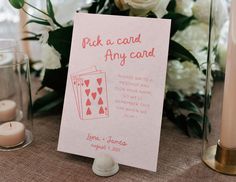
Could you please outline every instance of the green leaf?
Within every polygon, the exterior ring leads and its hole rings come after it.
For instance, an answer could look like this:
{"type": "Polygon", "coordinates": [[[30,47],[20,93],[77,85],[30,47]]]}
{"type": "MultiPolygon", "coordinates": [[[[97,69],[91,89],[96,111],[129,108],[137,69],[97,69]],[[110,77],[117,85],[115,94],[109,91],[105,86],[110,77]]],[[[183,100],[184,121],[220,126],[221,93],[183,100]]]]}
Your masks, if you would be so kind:
{"type": "Polygon", "coordinates": [[[193,103],[193,102],[186,100],[179,103],[180,108],[190,111],[194,112],[198,112],[199,110],[197,106],[193,103]]]}
{"type": "Polygon", "coordinates": [[[106,0],[100,0],[98,1],[98,5],[97,12],[95,13],[97,13],[104,7],[106,0]]]}
{"type": "Polygon", "coordinates": [[[198,68],[200,68],[199,64],[196,58],[185,48],[181,45],[175,41],[174,40],[170,40],[169,52],[169,56],[173,58],[180,59],[182,60],[180,61],[190,61],[196,65],[197,65],[198,68]]]}
{"type": "Polygon", "coordinates": [[[175,124],[187,134],[187,119],[185,115],[181,114],[177,116],[176,116],[173,121],[174,121],[175,124]]]}
{"type": "Polygon", "coordinates": [[[167,107],[169,106],[166,106],[166,100],[165,103],[163,104],[165,104],[163,108],[164,109],[163,112],[164,116],[166,116],[170,121],[174,122],[175,118],[175,112],[174,114],[173,109],[167,107]]]}
{"type": "Polygon", "coordinates": [[[38,41],[40,39],[36,36],[28,36],[30,37],[25,37],[20,40],[26,41],[30,41],[28,40],[33,41],[38,41]]]}
{"type": "Polygon", "coordinates": [[[105,8],[103,12],[102,13],[102,14],[113,15],[125,16],[129,16],[129,10],[126,10],[122,11],[116,7],[116,5],[112,3],[109,3],[107,7],[108,8],[105,8]]]}
{"type": "Polygon", "coordinates": [[[88,8],[88,13],[90,13],[95,14],[97,10],[98,2],[94,1],[93,1],[92,5],[88,8]]]}
{"type": "Polygon", "coordinates": [[[177,101],[177,102],[182,100],[184,98],[182,96],[179,92],[169,91],[166,93],[166,98],[171,99],[177,101]]]}
{"type": "Polygon", "coordinates": [[[25,23],[25,27],[27,24],[33,23],[36,23],[42,25],[50,26],[50,24],[46,21],[36,20],[32,19],[28,21],[25,23]]]}
{"type": "Polygon", "coordinates": [[[9,0],[10,4],[15,8],[17,9],[21,9],[24,5],[25,1],[23,0],[9,0]]]}
{"type": "Polygon", "coordinates": [[[52,20],[55,20],[53,7],[51,1],[50,0],[46,0],[46,2],[47,10],[48,14],[52,20]]]}
{"type": "Polygon", "coordinates": [[[170,1],[167,7],[167,11],[172,12],[174,12],[176,7],[176,0],[170,0],[170,1]]]}
{"type": "Polygon", "coordinates": [[[180,101],[176,100],[176,102],[174,102],[175,97],[176,98],[178,99],[178,95],[176,95],[174,91],[168,94],[168,91],[165,98],[164,107],[164,112],[165,116],[188,135],[188,136],[193,137],[197,137],[202,138],[203,136],[203,128],[204,124],[206,124],[206,128],[210,133],[211,131],[211,124],[207,117],[205,115],[203,119],[203,117],[200,112],[197,106],[192,102],[188,100],[180,101]],[[191,112],[192,113],[186,112],[180,112],[180,109],[184,109],[191,112]]]}
{"type": "Polygon", "coordinates": [[[148,14],[146,16],[146,17],[151,18],[157,18],[157,15],[153,12],[152,11],[148,12],[148,14]]]}
{"type": "Polygon", "coordinates": [[[73,27],[71,26],[67,26],[69,27],[64,27],[56,30],[54,31],[50,31],[49,34],[48,43],[49,45],[54,47],[61,55],[62,56],[62,60],[65,61],[64,63],[62,62],[63,65],[67,65],[69,61],[72,36],[73,27]]]}
{"type": "Polygon", "coordinates": [[[36,113],[48,112],[54,109],[63,104],[64,98],[63,94],[59,93],[55,91],[53,91],[38,99],[33,103],[33,111],[34,115],[36,113]]]}
{"type": "Polygon", "coordinates": [[[215,82],[218,81],[224,81],[225,77],[225,73],[223,71],[219,70],[213,70],[212,73],[213,79],[215,82]]]}
{"type": "Polygon", "coordinates": [[[203,130],[200,124],[195,120],[191,119],[187,119],[187,128],[188,134],[189,136],[202,138],[203,134],[203,130]]]}
{"type": "Polygon", "coordinates": [[[205,99],[205,95],[197,93],[195,94],[190,95],[192,96],[188,96],[185,98],[196,104],[198,108],[203,108],[204,107],[205,99]]]}
{"type": "Polygon", "coordinates": [[[189,25],[194,18],[193,16],[191,17],[186,16],[178,13],[170,12],[162,17],[165,19],[169,19],[173,20],[171,22],[171,38],[179,29],[179,31],[184,30],[188,25],[189,27],[189,25]]]}
{"type": "Polygon", "coordinates": [[[63,67],[63,68],[51,70],[52,69],[46,69],[45,72],[44,78],[42,82],[42,85],[50,88],[56,90],[60,90],[64,91],[66,86],[67,75],[68,69],[67,67],[63,67]]]}
{"type": "Polygon", "coordinates": [[[200,124],[203,124],[203,117],[199,114],[194,113],[190,113],[189,115],[188,113],[188,118],[196,121],[200,124]]]}

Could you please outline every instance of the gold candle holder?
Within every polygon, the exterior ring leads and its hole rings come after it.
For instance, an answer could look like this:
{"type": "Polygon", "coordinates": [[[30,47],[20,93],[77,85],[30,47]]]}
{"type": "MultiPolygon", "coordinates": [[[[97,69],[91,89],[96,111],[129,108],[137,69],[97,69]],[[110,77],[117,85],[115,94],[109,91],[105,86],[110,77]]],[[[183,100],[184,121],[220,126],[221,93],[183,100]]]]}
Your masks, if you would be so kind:
{"type": "Polygon", "coordinates": [[[221,173],[229,175],[236,175],[236,149],[232,149],[226,148],[220,145],[220,141],[218,141],[217,145],[212,146],[208,148],[207,149],[203,154],[202,157],[203,162],[209,167],[214,170],[221,173]]]}
{"type": "MultiPolygon", "coordinates": [[[[208,57],[207,64],[207,75],[205,95],[204,116],[204,122],[203,126],[204,130],[203,137],[204,142],[203,145],[202,159],[205,164],[212,169],[218,172],[229,175],[236,175],[236,146],[235,133],[236,125],[234,117],[236,106],[236,104],[234,100],[236,87],[235,77],[236,61],[235,63],[236,55],[236,24],[234,23],[236,18],[236,0],[231,0],[230,24],[228,40],[227,61],[225,75],[224,93],[219,94],[211,92],[209,83],[211,83],[211,68],[213,63],[212,60],[214,60],[214,42],[218,42],[217,41],[212,33],[217,30],[215,22],[214,12],[219,9],[217,1],[211,0],[209,27],[208,57]],[[221,127],[220,132],[215,128],[215,134],[210,136],[211,128],[209,124],[209,120],[211,120],[215,127],[218,127],[218,118],[221,118],[221,127]],[[209,103],[210,99],[214,94],[216,100],[212,99],[212,104],[209,103]],[[219,138],[218,137],[219,132],[220,134],[220,140],[216,141],[215,138],[219,138]],[[222,105],[220,100],[221,95],[223,96],[223,100],[222,105]],[[214,107],[216,108],[209,108],[209,106],[214,107]],[[218,145],[211,145],[213,143],[218,145]],[[207,112],[210,111],[211,115],[207,112]]],[[[218,92],[224,90],[222,89],[218,89],[218,92]]]]}

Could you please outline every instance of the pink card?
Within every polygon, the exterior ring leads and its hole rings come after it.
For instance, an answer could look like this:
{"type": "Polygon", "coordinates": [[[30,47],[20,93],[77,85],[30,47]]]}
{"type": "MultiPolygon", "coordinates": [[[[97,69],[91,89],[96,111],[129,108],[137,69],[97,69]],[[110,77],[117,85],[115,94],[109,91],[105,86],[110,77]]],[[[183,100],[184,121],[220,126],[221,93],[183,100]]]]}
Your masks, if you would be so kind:
{"type": "Polygon", "coordinates": [[[64,106],[59,139],[58,150],[65,152],[94,158],[103,153],[111,155],[118,163],[148,170],[156,171],[157,164],[160,134],[166,75],[168,50],[170,33],[170,20],[145,18],[87,14],[79,13],[75,16],[72,46],[64,106]]]}

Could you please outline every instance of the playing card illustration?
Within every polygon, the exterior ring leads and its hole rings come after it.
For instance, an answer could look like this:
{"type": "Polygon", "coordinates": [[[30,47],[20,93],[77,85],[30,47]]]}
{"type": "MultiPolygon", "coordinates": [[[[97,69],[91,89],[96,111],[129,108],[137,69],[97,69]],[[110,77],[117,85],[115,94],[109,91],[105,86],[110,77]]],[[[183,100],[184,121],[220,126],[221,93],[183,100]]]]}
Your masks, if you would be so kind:
{"type": "Polygon", "coordinates": [[[97,119],[107,117],[109,116],[108,106],[108,102],[106,77],[106,73],[100,70],[97,70],[96,67],[92,67],[78,73],[74,74],[71,75],[71,79],[77,108],[79,116],[82,120],[93,119],[97,119]]]}

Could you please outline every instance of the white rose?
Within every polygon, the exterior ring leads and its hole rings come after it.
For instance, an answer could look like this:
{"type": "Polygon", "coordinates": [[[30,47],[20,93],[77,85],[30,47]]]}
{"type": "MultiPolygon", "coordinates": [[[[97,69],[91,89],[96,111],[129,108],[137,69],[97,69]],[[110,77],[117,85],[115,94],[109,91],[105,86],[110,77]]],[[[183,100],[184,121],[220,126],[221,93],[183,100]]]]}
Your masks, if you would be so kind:
{"type": "MultiPolygon", "coordinates": [[[[160,17],[164,15],[167,11],[166,10],[167,5],[168,5],[170,0],[123,0],[124,4],[128,5],[130,9],[130,15],[139,16],[144,16],[150,11],[152,11],[157,14],[158,17],[160,17]]],[[[122,2],[121,0],[120,2],[122,2]]]]}
{"type": "Polygon", "coordinates": [[[223,27],[220,35],[221,35],[219,40],[219,44],[217,46],[218,59],[219,65],[222,70],[222,71],[226,71],[225,70],[227,55],[227,45],[228,41],[229,27],[229,21],[227,21],[224,25],[223,27]]]}
{"type": "MultiPolygon", "coordinates": [[[[197,59],[201,69],[204,70],[202,69],[207,69],[207,64],[208,54],[208,50],[204,49],[206,50],[197,51],[193,51],[191,52],[193,56],[197,59]]],[[[215,55],[214,57],[212,52],[211,56],[215,58],[215,55]]]]}
{"type": "Polygon", "coordinates": [[[218,54],[219,64],[222,70],[225,71],[226,62],[227,56],[227,45],[226,43],[222,44],[224,43],[219,43],[217,49],[218,54]]]}
{"type": "Polygon", "coordinates": [[[194,64],[188,61],[182,62],[181,62],[177,60],[173,60],[169,62],[168,61],[167,81],[167,83],[166,83],[168,91],[179,91],[185,95],[191,95],[197,93],[204,93],[205,83],[206,76],[205,78],[205,76],[199,68],[194,64]]]}
{"type": "Polygon", "coordinates": [[[61,24],[66,24],[72,20],[73,20],[74,14],[76,11],[77,10],[84,6],[86,6],[90,5],[90,1],[80,0],[65,0],[61,1],[56,0],[58,1],[53,1],[54,5],[54,11],[56,20],[61,24]],[[66,16],[65,14],[66,11],[66,16]]]}
{"type": "Polygon", "coordinates": [[[127,10],[129,9],[129,5],[124,1],[126,0],[116,0],[114,1],[116,6],[122,11],[127,10]]]}
{"type": "Polygon", "coordinates": [[[55,48],[48,45],[49,44],[44,43],[43,45],[42,43],[42,49],[41,58],[43,62],[46,69],[56,69],[61,68],[61,64],[60,59],[61,61],[61,56],[59,52],[55,50],[55,48]]]}
{"type": "MultiPolygon", "coordinates": [[[[177,32],[173,38],[173,40],[177,41],[180,44],[193,54],[192,55],[197,59],[197,60],[202,70],[207,68],[207,63],[208,53],[206,48],[208,47],[208,27],[206,24],[202,23],[195,23],[193,24],[192,24],[183,31],[181,31],[177,32]]],[[[215,63],[215,52],[212,52],[211,55],[211,63],[215,63]]],[[[216,69],[215,66],[213,66],[212,69],[216,69]]],[[[213,32],[213,37],[214,35],[214,30],[213,32]]],[[[214,64],[213,64],[212,65],[216,65],[214,64]]]]}
{"type": "Polygon", "coordinates": [[[42,34],[39,41],[42,45],[43,44],[47,43],[49,37],[49,33],[50,32],[46,31],[43,33],[42,34]]]}
{"type": "Polygon", "coordinates": [[[194,22],[185,29],[183,31],[179,31],[174,35],[172,39],[176,41],[181,44],[181,45],[187,49],[192,52],[197,51],[199,51],[207,47],[208,47],[208,36],[209,28],[207,24],[194,22]]]}
{"type": "Polygon", "coordinates": [[[166,10],[168,5],[170,1],[171,0],[159,0],[158,6],[156,6],[156,7],[153,11],[159,18],[163,17],[167,12],[167,10],[166,10]]]}
{"type": "Polygon", "coordinates": [[[177,0],[176,2],[176,6],[175,10],[176,12],[187,16],[191,16],[193,15],[192,8],[193,4],[193,0],[177,0]]]}
{"type": "Polygon", "coordinates": [[[229,32],[229,21],[226,21],[221,30],[220,35],[219,43],[226,44],[227,44],[228,40],[229,32]]]}
{"type": "MultiPolygon", "coordinates": [[[[197,0],[194,4],[192,10],[193,10],[193,14],[199,21],[204,23],[209,24],[210,11],[211,1],[212,0],[197,0]]],[[[217,28],[220,30],[223,25],[228,18],[227,7],[227,5],[225,1],[221,0],[217,0],[213,1],[214,6],[213,7],[213,14],[214,22],[217,28]]]]}
{"type": "Polygon", "coordinates": [[[201,22],[203,22],[207,24],[209,23],[210,7],[211,0],[197,0],[194,4],[192,9],[193,11],[193,15],[201,22]]]}

